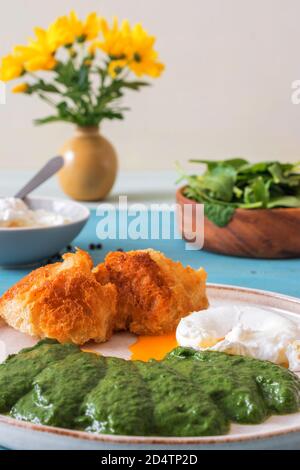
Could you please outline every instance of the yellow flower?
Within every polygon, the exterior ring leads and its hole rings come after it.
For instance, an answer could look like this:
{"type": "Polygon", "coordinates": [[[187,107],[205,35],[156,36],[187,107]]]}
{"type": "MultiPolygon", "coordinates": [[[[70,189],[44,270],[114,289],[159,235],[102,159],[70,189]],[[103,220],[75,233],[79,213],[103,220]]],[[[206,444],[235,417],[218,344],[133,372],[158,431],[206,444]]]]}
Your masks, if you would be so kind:
{"type": "Polygon", "coordinates": [[[83,25],[83,36],[88,40],[92,40],[96,38],[99,34],[102,28],[103,23],[103,19],[97,16],[96,12],[91,12],[87,17],[83,25]]]}
{"type": "Polygon", "coordinates": [[[40,50],[35,47],[31,44],[30,46],[17,46],[14,50],[15,54],[20,58],[22,58],[25,70],[29,72],[33,72],[41,70],[45,70],[47,71],[51,70],[56,66],[57,62],[54,56],[46,51],[40,50]]]}
{"type": "Polygon", "coordinates": [[[88,47],[88,53],[93,56],[95,55],[96,51],[99,47],[99,41],[95,41],[91,43],[88,47]]]}
{"type": "Polygon", "coordinates": [[[26,83],[21,83],[17,85],[12,89],[13,94],[14,93],[25,93],[28,89],[28,84],[26,83]]]}
{"type": "Polygon", "coordinates": [[[115,78],[122,70],[122,69],[128,65],[128,63],[126,59],[119,59],[117,60],[112,60],[109,64],[108,69],[108,73],[112,76],[110,77],[115,78]]]}
{"type": "Polygon", "coordinates": [[[82,41],[95,39],[98,35],[101,28],[101,18],[94,12],[89,14],[84,22],[79,19],[74,11],[71,11],[70,15],[60,17],[53,23],[49,27],[47,31],[49,44],[52,46],[53,50],[55,50],[62,46],[67,46],[71,45],[78,40],[82,40],[82,41]]]}
{"type": "Polygon", "coordinates": [[[90,13],[87,17],[85,21],[83,22],[79,20],[75,12],[72,10],[67,20],[68,24],[66,26],[67,31],[73,36],[73,40],[70,43],[74,42],[76,40],[82,40],[82,41],[95,39],[98,35],[101,29],[102,25],[102,19],[94,12],[90,13]]]}
{"type": "Polygon", "coordinates": [[[53,45],[49,43],[47,31],[40,28],[35,28],[35,33],[36,37],[30,40],[27,46],[16,46],[14,50],[14,56],[18,57],[23,63],[26,71],[32,72],[40,70],[52,70],[56,66],[57,62],[54,56],[55,49],[53,45]]]}
{"type": "Polygon", "coordinates": [[[164,69],[164,65],[157,60],[158,56],[157,52],[153,48],[155,41],[155,36],[149,36],[147,32],[143,28],[140,24],[136,24],[133,28],[131,33],[132,45],[132,52],[129,64],[130,69],[134,72],[137,76],[148,75],[154,78],[159,77],[164,69]]]}
{"type": "Polygon", "coordinates": [[[59,47],[73,44],[76,38],[73,32],[69,26],[69,19],[65,16],[63,16],[58,18],[55,22],[50,25],[47,31],[48,38],[48,42],[50,46],[53,50],[57,50],[59,47]]]}
{"type": "Polygon", "coordinates": [[[68,25],[69,31],[73,36],[74,40],[79,37],[82,36],[83,30],[83,25],[82,21],[79,20],[75,11],[71,11],[71,12],[68,18],[68,25]]]}
{"type": "Polygon", "coordinates": [[[121,59],[125,58],[129,56],[131,50],[131,46],[130,27],[128,21],[123,21],[120,29],[118,19],[114,18],[111,28],[106,21],[107,20],[102,20],[102,25],[101,29],[103,36],[103,40],[95,42],[90,49],[91,54],[97,48],[99,48],[111,57],[115,59],[121,59]]]}
{"type": "Polygon", "coordinates": [[[149,35],[139,23],[132,28],[127,20],[123,21],[120,27],[117,19],[115,18],[111,27],[104,19],[102,22],[102,28],[103,40],[94,42],[91,46],[89,50],[92,55],[98,47],[113,59],[109,66],[109,72],[114,78],[116,69],[119,64],[113,62],[120,60],[126,60],[126,64],[122,62],[122,68],[127,65],[137,76],[148,75],[154,78],[158,77],[164,69],[164,65],[158,61],[158,54],[154,49],[155,37],[149,35]]]}
{"type": "Polygon", "coordinates": [[[23,65],[21,60],[13,55],[6,55],[8,56],[3,57],[0,67],[0,80],[6,82],[12,80],[21,76],[24,70],[23,65]]]}

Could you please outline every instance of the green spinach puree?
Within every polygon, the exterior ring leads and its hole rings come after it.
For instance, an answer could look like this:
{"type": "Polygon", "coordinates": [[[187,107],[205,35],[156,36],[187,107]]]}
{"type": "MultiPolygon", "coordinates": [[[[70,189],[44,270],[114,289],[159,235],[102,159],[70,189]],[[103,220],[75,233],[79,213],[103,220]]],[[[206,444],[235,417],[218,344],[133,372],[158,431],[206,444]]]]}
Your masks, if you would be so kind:
{"type": "Polygon", "coordinates": [[[36,345],[8,358],[0,367],[0,413],[9,414],[15,418],[41,424],[77,429],[95,433],[131,435],[184,436],[199,436],[224,434],[229,431],[230,421],[245,424],[262,422],[272,414],[284,414],[296,412],[300,409],[300,381],[296,375],[286,369],[268,362],[246,357],[228,355],[224,353],[211,351],[199,352],[186,348],[176,348],[161,361],[152,360],[146,363],[115,358],[107,358],[82,351],[75,345],[63,345],[51,340],[43,340],[36,345]]]}

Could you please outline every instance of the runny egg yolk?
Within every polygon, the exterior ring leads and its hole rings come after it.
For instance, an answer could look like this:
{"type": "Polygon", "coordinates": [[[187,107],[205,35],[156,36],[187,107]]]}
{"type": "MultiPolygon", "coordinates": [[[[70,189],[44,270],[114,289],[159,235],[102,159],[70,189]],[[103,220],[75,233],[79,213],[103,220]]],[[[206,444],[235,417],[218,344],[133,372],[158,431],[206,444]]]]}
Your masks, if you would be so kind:
{"type": "Polygon", "coordinates": [[[130,346],[130,350],[132,354],[131,357],[132,360],[140,360],[146,362],[150,359],[154,359],[159,360],[163,359],[166,354],[178,346],[176,338],[176,332],[167,335],[157,336],[138,336],[134,344],[130,346]]]}

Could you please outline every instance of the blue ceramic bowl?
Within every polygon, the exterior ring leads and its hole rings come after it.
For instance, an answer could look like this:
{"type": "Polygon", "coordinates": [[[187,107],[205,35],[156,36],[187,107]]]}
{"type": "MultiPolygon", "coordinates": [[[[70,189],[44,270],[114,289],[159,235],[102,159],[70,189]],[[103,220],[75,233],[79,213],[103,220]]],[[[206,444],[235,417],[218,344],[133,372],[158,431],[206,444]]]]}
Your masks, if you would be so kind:
{"type": "Polygon", "coordinates": [[[60,214],[71,221],[58,226],[31,228],[32,227],[22,228],[0,228],[0,266],[21,266],[33,264],[46,259],[56,254],[70,243],[80,232],[89,219],[90,212],[86,207],[76,202],[68,200],[60,200],[52,198],[41,197],[26,198],[26,204],[33,210],[41,209],[60,214]]]}

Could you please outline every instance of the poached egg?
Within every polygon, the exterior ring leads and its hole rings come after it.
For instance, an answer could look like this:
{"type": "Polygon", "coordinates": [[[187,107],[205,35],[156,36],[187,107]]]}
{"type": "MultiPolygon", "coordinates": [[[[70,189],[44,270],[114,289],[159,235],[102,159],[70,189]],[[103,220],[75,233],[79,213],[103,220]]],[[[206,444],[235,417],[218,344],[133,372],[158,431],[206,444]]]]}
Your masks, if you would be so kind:
{"type": "Polygon", "coordinates": [[[204,311],[194,312],[180,321],[176,333],[176,339],[180,346],[192,348],[198,350],[209,350],[225,352],[231,354],[250,356],[258,359],[270,361],[276,364],[288,366],[292,371],[300,371],[300,326],[295,322],[265,308],[233,305],[234,306],[225,306],[211,307],[204,311]]]}

